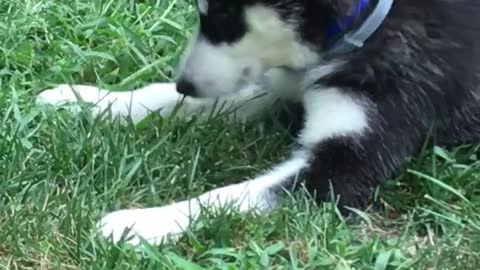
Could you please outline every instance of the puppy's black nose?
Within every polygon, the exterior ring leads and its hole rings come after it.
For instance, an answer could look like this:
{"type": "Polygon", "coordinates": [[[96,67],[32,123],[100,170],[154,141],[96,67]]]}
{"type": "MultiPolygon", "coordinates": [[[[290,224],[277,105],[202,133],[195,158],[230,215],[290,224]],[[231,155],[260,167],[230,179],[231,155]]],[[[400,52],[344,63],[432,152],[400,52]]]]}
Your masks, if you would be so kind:
{"type": "Polygon", "coordinates": [[[195,86],[189,81],[184,79],[180,79],[176,84],[176,88],[177,92],[187,96],[195,96],[196,92],[195,86]]]}

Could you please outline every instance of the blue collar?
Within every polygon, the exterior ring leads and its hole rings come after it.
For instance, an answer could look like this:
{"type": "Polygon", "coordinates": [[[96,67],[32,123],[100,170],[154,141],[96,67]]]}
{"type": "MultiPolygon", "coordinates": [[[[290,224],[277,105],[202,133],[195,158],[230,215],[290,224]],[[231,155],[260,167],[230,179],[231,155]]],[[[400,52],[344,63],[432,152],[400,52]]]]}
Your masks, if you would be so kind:
{"type": "Polygon", "coordinates": [[[358,0],[357,4],[351,13],[346,17],[328,26],[325,32],[325,37],[328,45],[329,42],[334,43],[328,46],[324,55],[324,58],[329,58],[348,53],[353,51],[358,48],[362,47],[364,43],[381,25],[386,18],[393,4],[393,0],[379,0],[372,12],[358,28],[358,29],[345,33],[351,26],[369,4],[369,0],[358,0]],[[341,34],[343,35],[338,40],[334,41],[335,37],[341,34]]]}
{"type": "Polygon", "coordinates": [[[351,27],[353,23],[361,14],[364,9],[368,6],[369,0],[358,0],[356,5],[351,13],[352,14],[347,15],[346,17],[339,20],[337,19],[333,22],[327,26],[325,33],[325,40],[328,42],[335,38],[338,35],[342,33],[350,27],[351,27]]]}

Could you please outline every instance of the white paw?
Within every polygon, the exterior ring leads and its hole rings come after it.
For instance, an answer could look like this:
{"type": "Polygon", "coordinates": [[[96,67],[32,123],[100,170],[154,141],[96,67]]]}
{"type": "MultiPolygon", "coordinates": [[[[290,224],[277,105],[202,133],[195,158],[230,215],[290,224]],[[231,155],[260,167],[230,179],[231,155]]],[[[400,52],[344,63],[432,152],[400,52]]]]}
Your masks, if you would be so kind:
{"type": "Polygon", "coordinates": [[[73,103],[77,102],[81,100],[87,102],[92,102],[98,99],[99,95],[104,91],[95,87],[80,85],[74,85],[72,86],[63,84],[48,90],[43,91],[37,96],[36,100],[37,104],[47,104],[57,106],[63,105],[69,103],[73,103]]]}
{"type": "Polygon", "coordinates": [[[72,86],[63,84],[51,89],[46,90],[42,92],[36,97],[36,101],[37,105],[50,105],[59,108],[66,109],[73,113],[77,113],[81,111],[83,107],[79,106],[82,102],[84,103],[93,104],[91,110],[95,116],[101,112],[101,108],[95,102],[99,100],[101,96],[106,96],[107,92],[103,90],[99,89],[95,87],[82,85],[74,85],[72,86]]]}
{"type": "MultiPolygon", "coordinates": [[[[122,240],[133,245],[139,245],[142,239],[152,245],[157,245],[168,240],[175,240],[179,238],[189,225],[190,221],[187,213],[178,207],[179,203],[163,207],[142,209],[122,210],[113,212],[107,215],[98,222],[97,227],[101,235],[106,238],[111,240],[116,243],[122,240]]],[[[188,208],[183,210],[188,210],[188,208]]]]}
{"type": "Polygon", "coordinates": [[[176,92],[175,84],[171,83],[160,83],[158,84],[152,84],[140,89],[133,91],[121,92],[107,91],[92,86],[76,85],[71,86],[67,85],[61,85],[52,89],[44,91],[37,96],[37,104],[45,104],[68,109],[75,112],[79,110],[77,104],[81,101],[92,105],[91,111],[95,116],[108,110],[113,117],[130,117],[135,122],[139,122],[152,112],[159,111],[162,116],[167,116],[172,112],[183,96],[176,92]]]}

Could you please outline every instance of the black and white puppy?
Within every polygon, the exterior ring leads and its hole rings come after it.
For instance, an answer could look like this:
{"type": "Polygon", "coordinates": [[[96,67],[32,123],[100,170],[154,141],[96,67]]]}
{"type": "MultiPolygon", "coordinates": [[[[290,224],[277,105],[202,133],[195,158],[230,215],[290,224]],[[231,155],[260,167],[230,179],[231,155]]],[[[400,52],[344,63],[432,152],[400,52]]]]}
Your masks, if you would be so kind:
{"type": "Polygon", "coordinates": [[[179,99],[186,95],[182,112],[187,116],[209,108],[219,99],[233,106],[246,103],[238,109],[246,118],[268,108],[278,99],[293,99],[303,102],[305,113],[304,127],[298,137],[298,147],[289,158],[262,175],[241,183],[213,190],[196,198],[163,207],[112,212],[99,222],[101,233],[118,241],[126,228],[131,228],[131,243],[138,243],[140,237],[151,243],[157,243],[169,235],[180,235],[200,214],[202,206],[214,209],[233,202],[240,211],[256,210],[265,212],[276,207],[280,189],[290,187],[298,174],[303,172],[307,189],[320,200],[328,199],[332,191],[341,206],[365,207],[373,189],[394,174],[398,168],[417,152],[432,130],[438,143],[449,144],[476,140],[480,134],[480,2],[473,0],[396,0],[318,0],[198,0],[199,26],[182,62],[177,84],[155,84],[127,93],[111,93],[88,86],[62,86],[43,92],[38,98],[39,102],[54,104],[77,100],[74,91],[85,101],[97,103],[96,108],[101,111],[110,105],[115,114],[139,121],[151,111],[161,109],[162,114],[168,114],[179,99]]]}

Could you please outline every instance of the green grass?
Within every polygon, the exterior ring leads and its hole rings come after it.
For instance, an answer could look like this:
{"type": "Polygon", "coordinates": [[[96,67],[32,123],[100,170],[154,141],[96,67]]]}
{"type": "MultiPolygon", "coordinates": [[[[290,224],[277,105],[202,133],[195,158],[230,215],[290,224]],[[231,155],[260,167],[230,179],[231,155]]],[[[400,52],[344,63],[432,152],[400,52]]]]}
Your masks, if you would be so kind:
{"type": "Polygon", "coordinates": [[[330,204],[314,205],[303,192],[285,198],[281,208],[265,217],[220,213],[203,217],[196,225],[197,231],[182,238],[180,242],[159,247],[145,247],[141,253],[126,245],[113,245],[94,236],[94,224],[106,212],[127,207],[158,206],[199,194],[214,187],[234,182],[255,174],[286,156],[291,139],[280,125],[274,121],[253,125],[227,124],[220,116],[203,123],[155,117],[139,126],[108,122],[85,114],[72,115],[34,106],[34,96],[43,89],[64,82],[91,83],[117,90],[127,90],[155,81],[169,81],[185,40],[195,20],[194,8],[186,0],[68,0],[7,0],[0,3],[0,269],[379,269],[480,269],[480,158],[475,145],[446,149],[427,147],[408,167],[403,174],[380,188],[375,199],[385,209],[365,212],[355,211],[349,219],[340,218],[330,204]]]}

